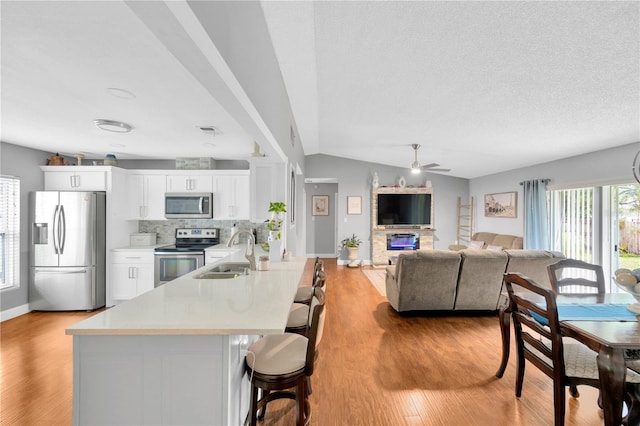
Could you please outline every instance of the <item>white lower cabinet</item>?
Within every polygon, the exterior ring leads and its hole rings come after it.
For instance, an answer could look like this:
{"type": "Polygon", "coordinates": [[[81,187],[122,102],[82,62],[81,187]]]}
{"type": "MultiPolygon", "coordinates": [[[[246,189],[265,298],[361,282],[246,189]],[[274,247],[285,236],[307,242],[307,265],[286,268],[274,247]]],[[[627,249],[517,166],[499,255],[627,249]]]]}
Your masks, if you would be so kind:
{"type": "Polygon", "coordinates": [[[111,286],[111,299],[115,301],[122,301],[130,299],[153,289],[154,287],[154,250],[129,251],[115,251],[112,253],[111,274],[112,279],[111,286]]]}
{"type": "Polygon", "coordinates": [[[236,335],[74,335],[73,424],[198,425],[243,425],[249,409],[250,385],[245,371],[244,360],[248,346],[256,340],[258,336],[236,335]]]}

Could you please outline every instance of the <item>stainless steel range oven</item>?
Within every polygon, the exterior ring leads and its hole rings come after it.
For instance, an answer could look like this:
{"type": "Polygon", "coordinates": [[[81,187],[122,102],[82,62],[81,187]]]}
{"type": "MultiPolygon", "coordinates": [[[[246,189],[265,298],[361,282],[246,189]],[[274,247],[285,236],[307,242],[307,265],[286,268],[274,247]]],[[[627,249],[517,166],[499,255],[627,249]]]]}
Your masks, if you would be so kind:
{"type": "Polygon", "coordinates": [[[155,264],[154,277],[155,287],[159,286],[197,269],[204,265],[205,249],[219,243],[219,228],[178,228],[175,232],[175,245],[160,247],[155,249],[155,264]]]}

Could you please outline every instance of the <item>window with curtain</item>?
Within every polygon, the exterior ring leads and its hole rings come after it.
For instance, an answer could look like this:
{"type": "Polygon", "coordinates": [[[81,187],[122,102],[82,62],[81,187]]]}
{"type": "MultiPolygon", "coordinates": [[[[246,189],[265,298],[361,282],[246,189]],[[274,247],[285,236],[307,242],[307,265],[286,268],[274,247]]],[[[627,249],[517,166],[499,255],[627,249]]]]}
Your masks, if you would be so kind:
{"type": "Polygon", "coordinates": [[[0,263],[0,289],[15,287],[20,285],[19,281],[20,233],[20,182],[18,178],[10,176],[0,175],[0,252],[1,256],[0,263]]]}
{"type": "Polygon", "coordinates": [[[578,189],[548,191],[549,203],[551,249],[562,252],[566,257],[580,260],[591,263],[596,263],[594,254],[596,245],[594,228],[596,224],[594,220],[594,188],[578,188],[578,189]]]}

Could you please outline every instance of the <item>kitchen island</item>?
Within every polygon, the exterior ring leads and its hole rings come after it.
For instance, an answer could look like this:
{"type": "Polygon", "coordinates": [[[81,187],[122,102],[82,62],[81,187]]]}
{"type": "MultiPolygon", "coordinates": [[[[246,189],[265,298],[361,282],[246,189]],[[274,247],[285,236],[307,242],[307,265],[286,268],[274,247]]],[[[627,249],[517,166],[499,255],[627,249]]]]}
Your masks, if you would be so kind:
{"type": "Polygon", "coordinates": [[[243,248],[236,246],[233,254],[78,323],[66,330],[66,334],[74,335],[73,424],[185,425],[190,424],[234,425],[243,423],[248,410],[249,398],[249,383],[244,374],[244,357],[247,347],[261,335],[283,333],[290,307],[303,274],[306,258],[295,258],[288,262],[271,263],[269,271],[255,271],[229,279],[197,279],[198,275],[221,263],[246,261],[243,248]]]}

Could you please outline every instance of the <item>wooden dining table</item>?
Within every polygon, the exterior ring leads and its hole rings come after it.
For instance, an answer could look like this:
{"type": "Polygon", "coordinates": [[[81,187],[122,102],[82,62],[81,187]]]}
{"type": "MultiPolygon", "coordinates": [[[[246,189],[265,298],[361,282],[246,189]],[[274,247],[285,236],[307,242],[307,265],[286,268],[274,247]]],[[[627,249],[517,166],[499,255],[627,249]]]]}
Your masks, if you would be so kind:
{"type": "MultiPolygon", "coordinates": [[[[622,407],[624,396],[625,379],[627,368],[627,360],[640,360],[640,323],[636,320],[629,320],[616,317],[609,318],[601,317],[591,319],[587,317],[578,319],[564,319],[560,316],[561,331],[565,336],[570,337],[584,344],[598,353],[597,358],[605,426],[619,426],[622,421],[622,407]]],[[[624,293],[608,293],[604,295],[586,294],[572,295],[558,295],[556,299],[558,306],[563,305],[627,305],[637,302],[631,295],[624,293]]],[[[503,352],[502,361],[497,373],[497,377],[502,377],[509,357],[510,323],[508,305],[499,312],[503,344],[503,352]]],[[[629,424],[638,424],[640,420],[640,411],[639,407],[634,407],[629,424]]],[[[535,301],[535,297],[531,296],[531,300],[535,301]]]]}
{"type": "MultiPolygon", "coordinates": [[[[636,360],[640,358],[640,323],[636,321],[576,320],[560,321],[561,332],[565,335],[579,341],[598,353],[597,360],[600,383],[600,388],[604,413],[605,426],[620,425],[622,420],[622,402],[624,398],[625,377],[627,369],[626,360],[636,360]]],[[[628,424],[636,425],[640,422],[637,406],[631,415],[635,420],[630,420],[628,424]]]]}

